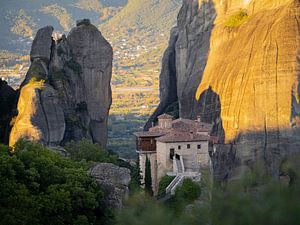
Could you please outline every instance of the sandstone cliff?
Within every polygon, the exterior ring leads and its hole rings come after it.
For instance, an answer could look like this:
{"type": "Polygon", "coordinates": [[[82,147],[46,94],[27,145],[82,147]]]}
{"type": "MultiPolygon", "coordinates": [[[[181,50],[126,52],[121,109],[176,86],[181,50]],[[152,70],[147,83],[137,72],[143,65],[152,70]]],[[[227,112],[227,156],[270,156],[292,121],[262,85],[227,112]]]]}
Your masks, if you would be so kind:
{"type": "Polygon", "coordinates": [[[49,26],[39,30],[33,42],[30,54],[31,65],[25,79],[21,85],[20,96],[18,102],[18,115],[10,135],[10,145],[12,145],[20,138],[26,138],[38,141],[47,145],[53,146],[62,144],[71,140],[79,140],[83,138],[87,138],[92,140],[105,146],[107,139],[107,122],[108,114],[111,103],[111,89],[110,84],[112,69],[112,49],[110,45],[104,38],[95,26],[92,25],[88,19],[77,22],[77,26],[71,30],[67,37],[63,35],[59,40],[53,40],[52,36],[53,28],[49,26]]]}
{"type": "Polygon", "coordinates": [[[160,106],[145,128],[170,106],[170,102],[178,102],[179,116],[186,118],[194,118],[199,114],[204,122],[210,122],[214,124],[213,133],[219,136],[220,143],[213,157],[214,173],[218,180],[222,180],[235,177],[252,167],[254,162],[260,159],[264,161],[267,169],[273,176],[278,177],[281,162],[290,155],[300,152],[299,113],[300,38],[300,0],[185,0],[178,16],[178,25],[171,34],[171,41],[163,60],[160,89],[162,94],[160,106]],[[177,82],[166,82],[175,78],[177,82]]]}

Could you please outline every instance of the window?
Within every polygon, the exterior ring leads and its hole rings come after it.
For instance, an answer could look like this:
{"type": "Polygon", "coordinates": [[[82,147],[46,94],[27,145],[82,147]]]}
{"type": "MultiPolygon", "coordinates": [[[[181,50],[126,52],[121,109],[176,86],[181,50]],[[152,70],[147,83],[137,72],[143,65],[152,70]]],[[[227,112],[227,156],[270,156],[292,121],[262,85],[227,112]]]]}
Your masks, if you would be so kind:
{"type": "Polygon", "coordinates": [[[181,148],[180,144],[178,147],[179,151],[181,148]]]}
{"type": "Polygon", "coordinates": [[[190,149],[190,144],[187,144],[187,149],[190,149]]]}
{"type": "Polygon", "coordinates": [[[175,153],[175,149],[173,148],[171,148],[170,151],[170,159],[173,159],[175,153]]]}
{"type": "Polygon", "coordinates": [[[201,149],[201,144],[198,144],[197,147],[199,149],[201,149]]]}

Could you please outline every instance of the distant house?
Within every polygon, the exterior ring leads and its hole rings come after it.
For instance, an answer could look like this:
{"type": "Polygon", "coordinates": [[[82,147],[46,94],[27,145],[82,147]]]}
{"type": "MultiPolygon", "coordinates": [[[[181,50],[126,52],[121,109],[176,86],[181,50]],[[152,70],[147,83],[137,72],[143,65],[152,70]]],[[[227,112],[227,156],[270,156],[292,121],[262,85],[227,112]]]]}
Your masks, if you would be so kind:
{"type": "Polygon", "coordinates": [[[173,194],[174,194],[176,187],[182,182],[185,177],[191,177],[199,180],[201,177],[201,169],[206,168],[210,168],[210,160],[209,151],[212,151],[214,143],[216,142],[217,138],[209,135],[212,127],[211,124],[201,122],[200,118],[196,120],[180,119],[173,120],[171,115],[165,114],[158,116],[158,125],[150,128],[149,131],[139,132],[134,133],[137,139],[137,152],[139,153],[139,157],[142,177],[145,177],[145,166],[146,158],[150,159],[151,167],[152,187],[155,194],[157,194],[159,181],[163,176],[168,175],[174,176],[176,177],[167,189],[173,194]]]}

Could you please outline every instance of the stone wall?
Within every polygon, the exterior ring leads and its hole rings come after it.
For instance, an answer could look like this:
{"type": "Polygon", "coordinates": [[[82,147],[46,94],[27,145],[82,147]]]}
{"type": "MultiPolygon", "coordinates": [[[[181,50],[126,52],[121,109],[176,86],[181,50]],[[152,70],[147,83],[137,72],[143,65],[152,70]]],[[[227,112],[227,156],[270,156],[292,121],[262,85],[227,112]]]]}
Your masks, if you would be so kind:
{"type": "Polygon", "coordinates": [[[157,165],[157,154],[155,153],[140,153],[139,156],[139,160],[141,172],[142,179],[141,180],[142,186],[144,186],[145,180],[145,171],[146,159],[147,157],[150,161],[151,169],[152,187],[155,196],[157,194],[158,186],[157,174],[158,170],[157,165]]]}

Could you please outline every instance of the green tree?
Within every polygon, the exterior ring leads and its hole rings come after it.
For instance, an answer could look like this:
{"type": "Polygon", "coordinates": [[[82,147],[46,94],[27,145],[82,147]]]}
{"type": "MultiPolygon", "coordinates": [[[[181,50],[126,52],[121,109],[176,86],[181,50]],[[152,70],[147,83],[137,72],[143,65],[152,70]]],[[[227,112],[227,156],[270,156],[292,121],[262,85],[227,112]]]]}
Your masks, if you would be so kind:
{"type": "Polygon", "coordinates": [[[103,148],[98,144],[93,144],[90,140],[84,139],[79,142],[72,141],[66,144],[65,149],[70,153],[70,157],[74,160],[76,161],[80,161],[84,160],[88,162],[108,162],[112,163],[117,164],[117,155],[112,154],[103,148]]]}
{"type": "Polygon", "coordinates": [[[166,192],[166,189],[171,182],[172,182],[175,177],[174,176],[170,176],[166,175],[167,176],[162,177],[159,183],[158,193],[158,197],[161,197],[165,196],[166,192]]]}
{"type": "Polygon", "coordinates": [[[148,157],[146,157],[145,168],[145,190],[148,194],[153,195],[152,184],[151,169],[151,165],[150,161],[148,157]]]}
{"type": "Polygon", "coordinates": [[[131,191],[135,192],[140,190],[141,182],[141,178],[142,180],[141,176],[139,160],[138,158],[137,161],[136,165],[132,167],[131,172],[131,178],[132,178],[130,186],[131,191]]]}
{"type": "Polygon", "coordinates": [[[199,184],[195,182],[193,182],[190,178],[186,178],[183,182],[181,186],[176,189],[176,191],[175,195],[170,198],[166,203],[167,206],[174,211],[174,213],[178,216],[180,216],[183,212],[186,206],[190,204],[193,204],[195,200],[199,198],[201,194],[201,188],[199,184]]]}
{"type": "Polygon", "coordinates": [[[75,162],[70,159],[64,158],[39,144],[25,141],[20,141],[16,143],[13,153],[7,146],[0,146],[0,224],[20,225],[43,224],[55,225],[76,224],[85,221],[83,224],[108,224],[112,218],[111,212],[105,204],[103,191],[94,178],[90,177],[82,163],[75,162]]]}

